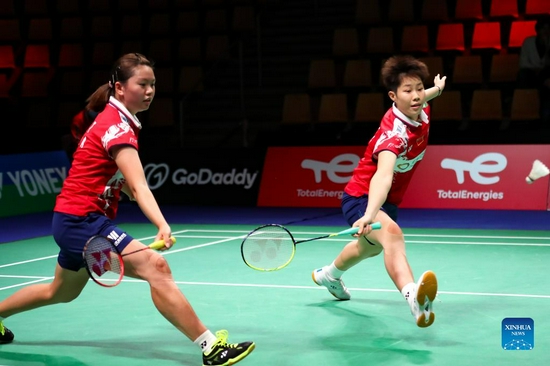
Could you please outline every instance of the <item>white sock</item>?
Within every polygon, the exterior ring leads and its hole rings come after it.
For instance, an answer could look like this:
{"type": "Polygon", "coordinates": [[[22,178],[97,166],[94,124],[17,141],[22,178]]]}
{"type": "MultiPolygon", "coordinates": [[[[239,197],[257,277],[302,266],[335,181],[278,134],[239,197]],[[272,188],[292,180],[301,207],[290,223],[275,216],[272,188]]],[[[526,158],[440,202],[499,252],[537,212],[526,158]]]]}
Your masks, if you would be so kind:
{"type": "Polygon", "coordinates": [[[341,270],[337,268],[334,262],[332,262],[331,265],[327,266],[326,269],[327,273],[333,278],[336,279],[340,279],[345,272],[346,271],[341,270]]]}
{"type": "Polygon", "coordinates": [[[196,339],[193,343],[199,346],[201,349],[203,353],[208,353],[217,340],[217,337],[209,330],[207,330],[196,339]]]}
{"type": "Polygon", "coordinates": [[[412,282],[407,284],[402,288],[401,292],[404,297],[407,301],[410,304],[412,300],[412,296],[414,296],[414,293],[416,285],[414,282],[412,282]]]}

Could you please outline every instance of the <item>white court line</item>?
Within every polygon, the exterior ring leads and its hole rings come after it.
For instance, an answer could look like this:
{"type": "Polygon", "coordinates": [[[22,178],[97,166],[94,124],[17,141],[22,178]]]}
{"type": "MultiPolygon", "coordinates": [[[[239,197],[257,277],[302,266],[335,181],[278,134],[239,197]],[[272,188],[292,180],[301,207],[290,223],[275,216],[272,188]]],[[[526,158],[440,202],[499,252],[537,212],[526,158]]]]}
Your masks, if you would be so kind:
{"type": "MultiPolygon", "coordinates": [[[[270,284],[254,284],[232,283],[208,282],[175,281],[177,285],[200,286],[233,287],[260,288],[265,289],[269,288],[297,290],[327,290],[323,287],[317,286],[280,285],[270,284]]],[[[446,295],[469,296],[501,297],[537,298],[544,299],[550,299],[550,295],[519,294],[509,293],[464,292],[448,291],[438,291],[438,296],[443,294],[446,295]]],[[[381,293],[398,292],[398,289],[386,289],[364,288],[350,288],[348,290],[366,292],[376,292],[381,293]]],[[[134,279],[125,278],[122,282],[129,283],[146,283],[145,281],[134,279]]]]}
{"type": "MultiPolygon", "coordinates": [[[[173,233],[174,236],[184,238],[221,239],[215,241],[179,249],[172,248],[170,251],[162,252],[161,255],[167,255],[219,244],[238,239],[244,239],[248,233],[247,232],[231,230],[188,230],[177,231],[173,233]],[[227,236],[203,236],[181,235],[192,231],[203,232],[207,232],[242,233],[242,235],[227,238],[227,236]]],[[[540,243],[523,243],[481,242],[421,241],[407,240],[407,244],[414,244],[431,245],[435,244],[448,245],[483,245],[506,246],[550,246],[550,244],[540,243]]],[[[436,237],[469,238],[475,237],[484,238],[539,239],[530,237],[503,237],[456,235],[449,236],[443,235],[439,235],[436,237]]],[[[48,259],[56,258],[58,255],[54,255],[30,260],[0,265],[0,268],[8,267],[48,259]]],[[[7,287],[0,288],[0,291],[10,288],[21,286],[28,284],[52,279],[54,277],[37,277],[37,280],[7,287]]],[[[512,296],[539,297],[536,295],[500,295],[494,294],[493,296],[512,296]]],[[[347,241],[350,239],[323,239],[323,241],[347,241]]],[[[146,240],[153,239],[154,236],[137,239],[140,240],[146,240]]],[[[368,289],[356,289],[359,291],[376,291],[368,289]]],[[[392,290],[375,290],[378,291],[394,291],[392,290]]],[[[223,284],[230,287],[233,284],[223,284]]],[[[425,237],[422,235],[412,235],[414,236],[425,237]]],[[[242,286],[256,286],[254,285],[239,285],[242,286]]],[[[298,232],[303,235],[306,232],[298,232]]],[[[130,282],[133,280],[124,280],[130,282]]],[[[270,287],[267,285],[259,285],[264,286],[270,287]]],[[[320,235],[317,231],[316,235],[320,235]]],[[[187,282],[180,282],[183,284],[187,282]]]]}

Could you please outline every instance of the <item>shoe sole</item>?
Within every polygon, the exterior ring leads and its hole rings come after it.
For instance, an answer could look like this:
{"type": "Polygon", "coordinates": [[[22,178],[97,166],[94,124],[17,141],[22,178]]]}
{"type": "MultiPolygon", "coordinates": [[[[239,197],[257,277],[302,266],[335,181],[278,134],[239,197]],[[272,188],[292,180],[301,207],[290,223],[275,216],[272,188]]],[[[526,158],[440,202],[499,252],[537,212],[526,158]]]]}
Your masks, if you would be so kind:
{"type": "Polygon", "coordinates": [[[314,275],[315,271],[313,271],[311,275],[312,277],[313,282],[319,286],[326,287],[329,292],[329,293],[339,300],[344,301],[350,300],[350,298],[341,298],[339,297],[331,291],[325,286],[321,284],[319,284],[316,280],[314,275]]]}
{"type": "MultiPolygon", "coordinates": [[[[252,343],[245,352],[242,353],[237,357],[233,359],[227,360],[229,361],[219,366],[228,366],[233,365],[239,362],[250,354],[255,348],[255,343],[252,343]]],[[[207,366],[209,365],[204,365],[203,363],[203,366],[207,366]]]]}
{"type": "Polygon", "coordinates": [[[430,309],[430,311],[427,318],[424,310],[420,316],[419,316],[416,322],[418,326],[423,328],[428,327],[433,323],[435,319],[435,314],[431,310],[432,302],[436,299],[438,285],[436,276],[434,272],[430,271],[426,271],[421,277],[418,283],[416,298],[419,305],[421,309],[425,309],[427,305],[430,309]]]}

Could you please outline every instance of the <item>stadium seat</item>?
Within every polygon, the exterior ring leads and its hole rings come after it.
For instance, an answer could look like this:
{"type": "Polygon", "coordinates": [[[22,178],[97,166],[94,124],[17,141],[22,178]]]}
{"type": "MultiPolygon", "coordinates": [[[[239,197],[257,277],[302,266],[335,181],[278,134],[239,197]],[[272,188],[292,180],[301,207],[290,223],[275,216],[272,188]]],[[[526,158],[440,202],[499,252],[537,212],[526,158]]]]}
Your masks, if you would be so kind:
{"type": "Polygon", "coordinates": [[[425,22],[447,22],[449,19],[449,15],[448,10],[447,1],[435,0],[424,0],[422,3],[421,20],[425,22]]]}
{"type": "Polygon", "coordinates": [[[215,32],[219,33],[227,31],[228,27],[227,15],[225,9],[211,9],[206,12],[204,20],[204,24],[203,29],[208,32],[215,32]]]}
{"type": "Polygon", "coordinates": [[[455,61],[453,69],[452,80],[452,84],[480,84],[483,82],[482,61],[481,56],[477,55],[459,55],[455,57],[455,61]]]}
{"type": "Polygon", "coordinates": [[[494,83],[508,83],[517,81],[518,72],[519,66],[519,54],[514,53],[512,54],[498,54],[492,56],[490,69],[489,82],[494,83]]]}
{"type": "Polygon", "coordinates": [[[244,32],[253,31],[256,27],[256,17],[255,10],[253,6],[235,6],[233,10],[231,27],[232,31],[239,32],[244,32]]]}
{"type": "Polygon", "coordinates": [[[172,93],[176,90],[174,81],[175,79],[175,72],[173,66],[166,66],[162,67],[155,67],[156,89],[157,93],[161,95],[168,95],[172,93]]]}
{"type": "Polygon", "coordinates": [[[83,38],[84,30],[83,19],[80,17],[70,17],[61,19],[60,26],[59,34],[62,41],[71,40],[80,40],[83,38]]]}
{"type": "Polygon", "coordinates": [[[164,97],[157,97],[154,101],[148,111],[149,115],[149,126],[154,127],[160,127],[173,126],[175,123],[174,102],[174,98],[164,97]]]}
{"type": "Polygon", "coordinates": [[[167,37],[171,35],[171,13],[155,13],[151,15],[149,21],[148,33],[153,37],[151,38],[160,37],[167,37]]]}
{"type": "Polygon", "coordinates": [[[318,122],[321,123],[330,123],[335,122],[340,123],[349,121],[348,109],[347,100],[347,95],[343,93],[335,93],[333,94],[325,94],[321,95],[321,99],[320,104],[318,122]]]}
{"type": "Polygon", "coordinates": [[[88,7],[88,9],[91,13],[96,14],[105,14],[109,13],[111,9],[110,6],[110,0],[89,0],[88,7]]]}
{"type": "Polygon", "coordinates": [[[366,51],[370,54],[391,54],[395,53],[395,50],[393,36],[393,27],[371,27],[368,33],[367,46],[366,51]]]}
{"type": "Polygon", "coordinates": [[[520,48],[522,45],[525,38],[536,35],[535,26],[537,20],[515,20],[517,21],[512,21],[510,31],[509,39],[508,44],[508,48],[520,48]]]}
{"type": "Polygon", "coordinates": [[[84,51],[83,47],[81,43],[65,43],[60,45],[59,56],[57,63],[57,66],[62,68],[81,67],[84,65],[84,51]]]}
{"type": "Polygon", "coordinates": [[[311,107],[311,99],[309,95],[304,93],[297,94],[286,94],[284,97],[282,117],[281,124],[309,124],[312,122],[311,107]]]}
{"type": "Polygon", "coordinates": [[[515,89],[513,93],[512,100],[512,104],[510,118],[512,121],[535,120],[540,119],[540,97],[538,89],[515,89]]]}
{"type": "Polygon", "coordinates": [[[16,0],[3,0],[0,4],[0,16],[5,17],[3,16],[10,17],[15,15],[15,10],[14,1],[16,0]]]}
{"type": "Polygon", "coordinates": [[[357,0],[356,5],[356,9],[355,18],[357,25],[364,25],[368,26],[382,23],[382,14],[380,8],[379,0],[357,0]]]}
{"type": "Polygon", "coordinates": [[[184,34],[188,37],[191,33],[198,32],[199,28],[199,17],[198,12],[194,11],[184,11],[178,13],[176,23],[176,32],[179,34],[184,34]]]}
{"type": "Polygon", "coordinates": [[[462,111],[461,92],[456,90],[445,90],[442,94],[431,101],[432,108],[431,111],[431,117],[432,121],[462,121],[463,117],[462,111]]]}
{"type": "MultiPolygon", "coordinates": [[[[152,39],[149,44],[148,51],[147,49],[147,54],[158,63],[164,63],[168,64],[172,62],[174,58],[172,53],[173,49],[172,44],[172,38],[157,38],[152,39]]],[[[138,50],[134,52],[139,52],[138,50]]]]}
{"type": "Polygon", "coordinates": [[[531,15],[535,15],[550,14],[550,5],[548,1],[546,0],[527,0],[526,5],[525,14],[529,16],[531,15]]]}
{"type": "Polygon", "coordinates": [[[96,16],[92,17],[90,29],[90,35],[95,41],[100,40],[107,40],[112,41],[112,37],[114,33],[113,17],[109,15],[103,16],[96,16]]]}
{"type": "Polygon", "coordinates": [[[330,59],[322,59],[320,60],[311,60],[310,63],[308,79],[308,87],[312,89],[325,88],[332,88],[336,87],[336,79],[335,64],[334,60],[330,59]]]}
{"type": "Polygon", "coordinates": [[[205,60],[210,61],[214,61],[223,58],[229,58],[229,39],[227,35],[212,35],[207,38],[206,45],[205,56],[205,60]]]}
{"type": "Polygon", "coordinates": [[[455,13],[454,18],[457,20],[483,20],[482,4],[482,0],[456,0],[455,9],[455,13]]]}
{"type": "Polygon", "coordinates": [[[491,2],[489,16],[492,18],[519,18],[518,5],[518,0],[492,0],[491,2]]]}
{"type": "Polygon", "coordinates": [[[420,57],[419,60],[425,63],[428,68],[430,74],[430,78],[432,78],[439,74],[442,76],[446,75],[445,72],[443,64],[443,58],[440,56],[427,56],[425,57],[420,57]]]}
{"type": "Polygon", "coordinates": [[[103,68],[106,66],[111,66],[115,60],[114,48],[113,42],[97,42],[92,44],[92,51],[91,66],[103,68]]]}
{"type": "Polygon", "coordinates": [[[61,96],[79,96],[79,99],[82,99],[82,95],[88,93],[89,91],[85,86],[85,75],[84,71],[75,69],[67,69],[58,71],[58,75],[59,83],[57,87],[61,96]]]}
{"type": "Polygon", "coordinates": [[[25,49],[25,54],[23,64],[23,68],[49,68],[51,64],[50,61],[50,50],[48,45],[44,44],[28,44],[25,49]]]}
{"type": "Polygon", "coordinates": [[[47,41],[52,40],[52,23],[51,19],[47,18],[34,18],[29,21],[29,27],[27,37],[28,40],[33,41],[47,41]]]}
{"type": "Polygon", "coordinates": [[[37,16],[44,16],[48,14],[48,0],[27,0],[29,1],[24,1],[23,10],[26,15],[37,16]]]}
{"type": "Polygon", "coordinates": [[[429,46],[428,29],[428,25],[404,25],[403,28],[401,42],[401,52],[406,53],[422,53],[426,54],[430,52],[429,46]]]}
{"type": "Polygon", "coordinates": [[[136,14],[130,14],[122,16],[121,24],[121,33],[125,39],[132,38],[137,38],[141,36],[143,27],[143,16],[136,14]]]}
{"type": "Polygon", "coordinates": [[[0,19],[0,42],[4,43],[9,42],[19,42],[21,39],[21,34],[20,23],[19,19],[0,19]]]}
{"type": "Polygon", "coordinates": [[[179,84],[178,91],[185,94],[189,93],[193,93],[200,92],[204,91],[203,76],[202,66],[184,66],[180,69],[179,84]]]}
{"type": "Polygon", "coordinates": [[[50,83],[52,79],[52,73],[47,70],[24,70],[21,76],[22,82],[21,89],[19,95],[24,98],[39,97],[47,97],[49,94],[48,88],[50,83]]]}
{"type": "Polygon", "coordinates": [[[386,94],[381,92],[375,92],[371,93],[360,93],[357,97],[357,104],[356,102],[354,117],[353,121],[358,123],[371,122],[379,123],[386,112],[385,103],[386,94]]]}
{"type": "Polygon", "coordinates": [[[473,121],[501,121],[503,117],[501,94],[501,90],[474,90],[471,105],[469,118],[473,121]]]}
{"type": "Polygon", "coordinates": [[[360,59],[358,60],[350,60],[346,61],[344,73],[343,84],[344,87],[352,88],[356,87],[367,88],[372,86],[372,82],[371,61],[367,59],[360,59]]]}
{"type": "Polygon", "coordinates": [[[78,14],[79,10],[79,3],[78,1],[70,0],[56,0],[56,4],[55,8],[58,14],[78,14]]]}
{"type": "Polygon", "coordinates": [[[439,25],[436,38],[436,51],[456,51],[463,52],[465,51],[464,34],[464,27],[462,23],[445,23],[439,25]]]}
{"type": "Polygon", "coordinates": [[[389,0],[389,4],[388,19],[390,23],[404,23],[406,24],[414,22],[414,1],[406,0],[389,0]]]}
{"type": "Polygon", "coordinates": [[[16,67],[15,60],[14,50],[13,46],[9,45],[0,45],[0,69],[13,69],[16,67]]]}
{"type": "Polygon", "coordinates": [[[180,61],[192,63],[199,63],[202,58],[201,41],[200,37],[187,37],[185,38],[180,38],[179,42],[178,51],[178,60],[180,61]]]}
{"type": "Polygon", "coordinates": [[[358,54],[359,52],[358,34],[357,29],[353,28],[345,28],[343,29],[334,29],[333,35],[332,52],[334,56],[353,56],[358,54]]]}
{"type": "Polygon", "coordinates": [[[500,36],[501,34],[500,27],[500,22],[496,21],[490,22],[475,22],[471,50],[489,49],[498,50],[502,49],[500,36]]]}

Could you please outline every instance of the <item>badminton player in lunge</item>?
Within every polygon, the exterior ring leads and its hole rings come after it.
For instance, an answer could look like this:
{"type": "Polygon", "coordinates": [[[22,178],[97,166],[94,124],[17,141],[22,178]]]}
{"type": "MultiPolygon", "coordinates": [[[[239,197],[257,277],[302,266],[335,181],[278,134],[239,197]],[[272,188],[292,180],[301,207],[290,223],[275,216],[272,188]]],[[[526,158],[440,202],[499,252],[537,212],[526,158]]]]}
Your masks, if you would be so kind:
{"type": "Polygon", "coordinates": [[[388,274],[407,301],[418,326],[425,327],[430,326],[434,320],[432,305],[437,293],[437,276],[431,271],[424,272],[416,283],[405,253],[405,244],[403,232],[396,222],[398,207],[415,170],[423,157],[427,145],[430,125],[430,106],[426,103],[441,94],[445,86],[446,77],[434,76],[434,87],[425,90],[424,85],[430,73],[425,64],[411,56],[395,56],[388,59],[384,64],[381,71],[384,84],[393,103],[392,107],[386,112],[377,131],[368,144],[365,152],[346,187],[341,204],[344,217],[350,225],[359,228],[356,239],[346,245],[332,263],[313,271],[312,276],[315,283],[326,287],[332,295],[341,300],[348,300],[352,297],[341,278],[346,271],[363,260],[384,252],[384,261],[388,274]],[[382,226],[380,230],[372,230],[370,224],[379,221],[382,226]]]}
{"type": "MultiPolygon", "coordinates": [[[[109,82],[101,86],[90,96],[87,108],[99,113],[79,142],[70,171],[55,204],[52,228],[54,238],[60,249],[53,281],[47,284],[35,284],[22,289],[0,302],[0,343],[9,343],[14,339],[13,333],[2,324],[3,320],[22,312],[53,304],[69,302],[77,298],[89,280],[82,255],[85,244],[91,236],[100,235],[110,238],[122,254],[133,252],[146,246],[113,223],[122,191],[136,201],[145,215],[157,228],[156,240],[164,240],[166,250],[172,245],[171,230],[148,186],[138,152],[138,137],[142,126],[135,114],[149,108],[155,94],[155,76],[152,63],[140,53],[125,54],[114,63],[109,82]]],[[[168,264],[164,257],[154,250],[144,250],[124,257],[125,274],[131,277],[146,280],[149,284],[153,303],[161,314],[201,350],[204,365],[232,365],[247,356],[255,347],[254,342],[227,343],[227,331],[218,331],[215,336],[201,321],[174,281],[168,264]]]]}

